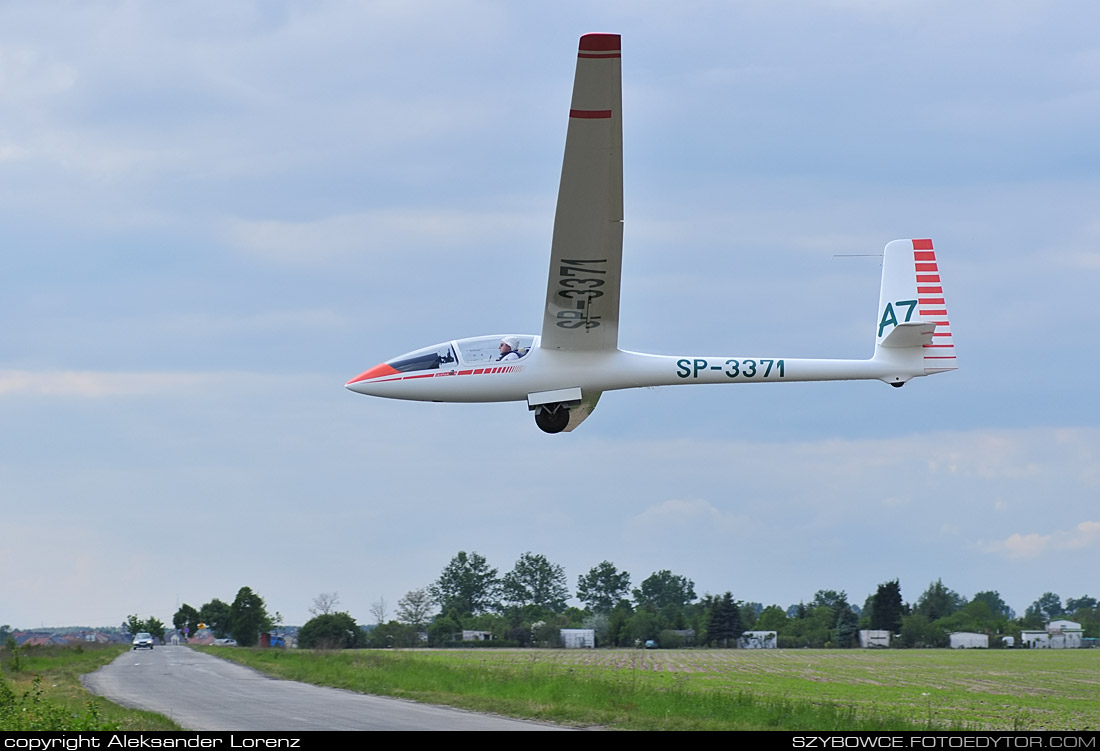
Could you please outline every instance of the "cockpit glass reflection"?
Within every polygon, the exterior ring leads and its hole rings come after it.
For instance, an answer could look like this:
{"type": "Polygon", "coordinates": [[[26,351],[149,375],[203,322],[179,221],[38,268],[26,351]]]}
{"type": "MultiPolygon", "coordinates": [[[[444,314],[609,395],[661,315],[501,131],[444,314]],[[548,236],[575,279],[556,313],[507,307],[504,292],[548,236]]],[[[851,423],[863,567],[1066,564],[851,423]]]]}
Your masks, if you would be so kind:
{"type": "Polygon", "coordinates": [[[385,363],[398,372],[407,372],[439,369],[445,365],[453,365],[456,361],[454,349],[450,343],[424,348],[395,358],[385,363]]]}

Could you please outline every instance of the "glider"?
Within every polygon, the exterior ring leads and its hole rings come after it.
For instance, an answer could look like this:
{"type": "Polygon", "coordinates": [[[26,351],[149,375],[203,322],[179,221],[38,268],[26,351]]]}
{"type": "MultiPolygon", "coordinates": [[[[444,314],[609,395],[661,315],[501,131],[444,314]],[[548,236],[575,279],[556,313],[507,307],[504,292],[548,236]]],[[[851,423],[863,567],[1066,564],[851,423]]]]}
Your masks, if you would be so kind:
{"type": "Polygon", "coordinates": [[[549,434],[574,430],[593,410],[603,391],[679,384],[878,380],[900,387],[912,378],[957,369],[954,346],[935,252],[929,239],[896,240],[885,245],[874,354],[867,360],[808,359],[768,356],[666,356],[625,351],[617,346],[623,229],[620,35],[600,33],[581,36],[555,218],[541,335],[506,334],[453,340],[398,356],[363,372],[345,384],[353,392],[387,398],[443,402],[487,402],[526,401],[538,427],[549,434]]]}

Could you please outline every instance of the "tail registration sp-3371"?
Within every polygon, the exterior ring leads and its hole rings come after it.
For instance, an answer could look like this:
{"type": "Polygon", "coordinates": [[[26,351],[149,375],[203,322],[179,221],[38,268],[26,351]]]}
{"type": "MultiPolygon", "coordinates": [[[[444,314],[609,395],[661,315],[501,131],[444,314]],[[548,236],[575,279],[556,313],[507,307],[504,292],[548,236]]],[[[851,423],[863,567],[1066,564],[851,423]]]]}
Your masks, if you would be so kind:
{"type": "Polygon", "coordinates": [[[620,35],[589,34],[581,36],[554,225],[541,335],[506,334],[454,340],[410,352],[370,368],[346,383],[349,390],[378,397],[437,402],[485,402],[526,401],[538,427],[549,434],[573,430],[591,413],[603,391],[678,384],[866,380],[879,380],[899,388],[912,378],[956,369],[955,351],[936,254],[930,239],[896,240],[885,245],[873,357],[865,360],[789,358],[762,353],[746,356],[663,356],[619,350],[618,325],[623,232],[623,196],[620,35]]]}

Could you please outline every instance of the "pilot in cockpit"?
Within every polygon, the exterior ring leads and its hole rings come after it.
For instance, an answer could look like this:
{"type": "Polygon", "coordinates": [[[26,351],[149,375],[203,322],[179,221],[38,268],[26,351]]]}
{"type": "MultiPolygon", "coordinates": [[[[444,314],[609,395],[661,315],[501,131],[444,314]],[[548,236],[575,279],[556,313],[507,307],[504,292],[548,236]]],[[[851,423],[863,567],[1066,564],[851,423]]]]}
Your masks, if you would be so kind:
{"type": "Polygon", "coordinates": [[[518,360],[521,356],[519,351],[520,347],[519,338],[514,336],[507,336],[501,339],[499,347],[500,355],[497,361],[514,360],[518,360]]]}

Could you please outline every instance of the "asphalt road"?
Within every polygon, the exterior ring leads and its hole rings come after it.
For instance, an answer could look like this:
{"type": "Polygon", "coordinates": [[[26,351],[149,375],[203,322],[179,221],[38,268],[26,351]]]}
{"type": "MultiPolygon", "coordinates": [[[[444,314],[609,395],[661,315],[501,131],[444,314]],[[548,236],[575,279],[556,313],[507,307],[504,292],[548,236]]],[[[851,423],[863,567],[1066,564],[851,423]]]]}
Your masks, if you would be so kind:
{"type": "Polygon", "coordinates": [[[183,647],[164,646],[149,650],[130,651],[82,680],[87,690],[123,705],[166,715],[183,727],[191,730],[290,731],[325,730],[509,730],[557,730],[563,728],[487,715],[271,678],[254,670],[183,647]]]}

